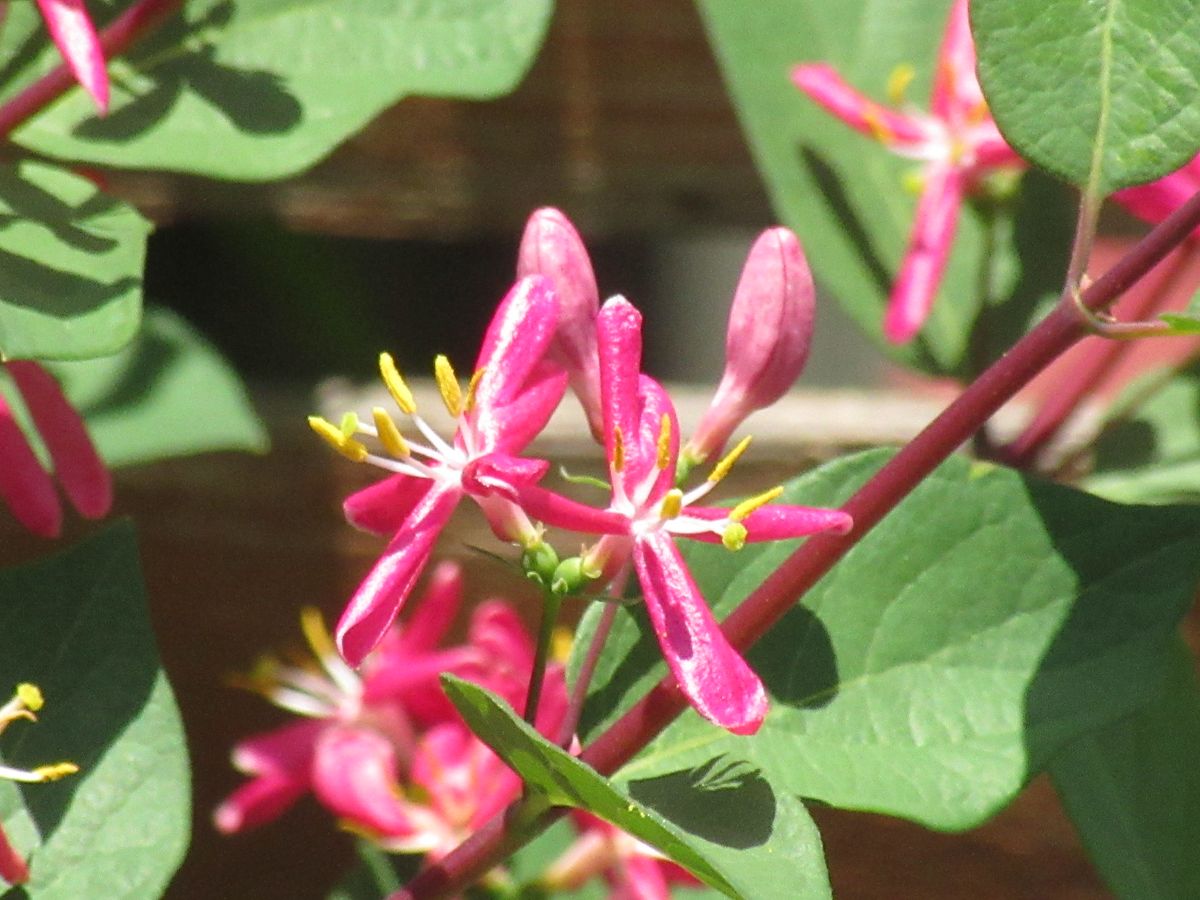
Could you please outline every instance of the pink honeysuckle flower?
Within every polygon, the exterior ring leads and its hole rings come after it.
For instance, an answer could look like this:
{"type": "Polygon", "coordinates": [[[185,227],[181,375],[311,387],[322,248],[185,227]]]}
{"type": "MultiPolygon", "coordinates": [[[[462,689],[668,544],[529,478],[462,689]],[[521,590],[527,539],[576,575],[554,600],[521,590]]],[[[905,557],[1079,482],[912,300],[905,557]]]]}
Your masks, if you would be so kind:
{"type": "Polygon", "coordinates": [[[776,227],[763,232],[753,245],[744,267],[732,303],[727,331],[725,371],[712,401],[682,453],[688,465],[696,465],[720,453],[735,429],[753,412],[775,403],[792,385],[805,367],[811,342],[815,307],[815,293],[812,278],[798,239],[788,229],[776,227]]]}
{"type": "MultiPolygon", "coordinates": [[[[435,568],[421,603],[401,626],[393,627],[356,673],[341,659],[315,610],[306,611],[302,623],[316,660],[315,668],[268,664],[247,683],[279,706],[306,718],[239,742],[233,753],[234,766],[252,776],[215,810],[214,821],[219,831],[232,834],[276,819],[301,796],[311,790],[323,804],[360,830],[376,833],[396,833],[412,826],[411,809],[403,803],[397,787],[415,761],[423,731],[456,720],[457,714],[437,683],[441,672],[450,672],[484,686],[514,705],[523,700],[532,666],[533,644],[514,610],[502,601],[484,601],[472,614],[466,645],[440,647],[461,603],[462,578],[459,566],[447,562],[435,568]]],[[[562,680],[561,667],[548,675],[547,686],[562,680]]]]}
{"type": "MultiPolygon", "coordinates": [[[[965,197],[978,189],[985,176],[997,171],[1018,172],[1025,164],[1003,139],[988,109],[975,73],[975,53],[968,22],[967,0],[957,0],[951,11],[938,58],[929,112],[885,107],[865,97],[844,81],[830,65],[819,63],[797,65],[791,71],[792,82],[825,109],[855,129],[874,138],[893,152],[922,162],[922,190],[906,253],[891,294],[884,322],[884,335],[895,344],[912,340],[927,319],[948,260],[960,210],[965,197]]],[[[891,81],[897,101],[912,72],[902,68],[891,81]]]]}
{"type": "MultiPolygon", "coordinates": [[[[0,708],[0,734],[16,719],[36,720],[35,714],[45,704],[40,690],[33,684],[23,683],[18,685],[12,698],[0,708]]],[[[78,772],[80,767],[71,762],[61,762],[28,769],[22,769],[0,764],[0,778],[26,783],[39,783],[53,781],[78,772]]],[[[11,885],[25,884],[29,879],[30,875],[25,858],[11,843],[4,831],[0,827],[0,879],[11,885]]]]}
{"type": "Polygon", "coordinates": [[[603,427],[599,396],[599,376],[595,334],[595,320],[599,307],[599,293],[589,255],[577,231],[565,214],[554,208],[543,208],[533,212],[528,221],[519,247],[517,277],[539,274],[547,277],[553,282],[559,302],[559,324],[550,352],[563,364],[569,376],[571,387],[583,406],[594,436],[600,441],[603,427]]]}
{"type": "MultiPolygon", "coordinates": [[[[57,381],[37,362],[12,359],[4,364],[53,463],[54,473],[73,506],[86,518],[100,518],[107,514],[112,502],[112,488],[109,474],[91,442],[83,421],[64,395],[57,381]]],[[[0,495],[18,520],[33,533],[46,537],[56,537],[62,529],[62,510],[51,475],[42,467],[7,402],[0,395],[0,495]]]]}
{"type": "Polygon", "coordinates": [[[579,838],[553,863],[539,881],[539,886],[551,892],[577,890],[597,875],[603,877],[610,887],[609,900],[671,900],[673,889],[702,887],[701,882],[680,866],[666,858],[659,852],[613,825],[588,813],[579,812],[572,817],[580,832],[579,838]]]}
{"type": "Polygon", "coordinates": [[[52,38],[65,62],[78,82],[92,98],[101,114],[106,113],[109,105],[109,84],[103,52],[98,36],[82,0],[37,0],[37,4],[52,38]]]}
{"type": "Polygon", "coordinates": [[[675,535],[725,544],[734,550],[748,541],[776,540],[826,532],[845,533],[851,526],[851,518],[839,510],[767,504],[781,493],[781,487],[728,509],[695,506],[723,477],[748,444],[748,438],[714,468],[706,483],[686,493],[674,486],[679,450],[678,423],[672,403],[660,384],[641,374],[641,315],[624,298],[614,297],[604,304],[597,319],[605,443],[612,489],[609,508],[597,510],[537,486],[532,479],[516,486],[516,494],[526,513],[547,523],[577,531],[607,535],[585,557],[585,565],[593,572],[610,571],[612,558],[632,556],[655,634],[678,684],[701,715],[736,734],[756,732],[767,710],[766,694],[757,676],[725,639],[673,541],[675,535]]]}
{"type": "Polygon", "coordinates": [[[494,481],[531,478],[530,465],[544,469],[549,464],[524,462],[514,456],[541,430],[565,393],[567,375],[546,356],[557,324],[557,302],[552,283],[541,275],[521,278],[501,303],[487,331],[469,387],[464,393],[446,357],[438,356],[434,370],[445,405],[458,424],[451,442],[444,441],[417,413],[414,397],[388,354],[380,356],[382,377],[399,409],[410,417],[427,444],[407,441],[390,415],[380,407],[373,410],[373,426],[349,418],[340,428],[318,417],[309,418],[314,430],[350,459],[365,461],[397,474],[347,498],[344,508],[350,523],[375,533],[394,533],[385,551],[351,599],[335,630],[337,645],[346,661],[356,666],[382,638],[398,614],[432,552],[435,541],[463,496],[473,495],[501,539],[525,543],[541,539],[518,508],[499,494],[480,494],[463,481],[463,471],[471,464],[494,455],[499,462],[490,469],[494,481]],[[382,453],[373,453],[355,435],[368,437],[379,444],[382,453]]]}

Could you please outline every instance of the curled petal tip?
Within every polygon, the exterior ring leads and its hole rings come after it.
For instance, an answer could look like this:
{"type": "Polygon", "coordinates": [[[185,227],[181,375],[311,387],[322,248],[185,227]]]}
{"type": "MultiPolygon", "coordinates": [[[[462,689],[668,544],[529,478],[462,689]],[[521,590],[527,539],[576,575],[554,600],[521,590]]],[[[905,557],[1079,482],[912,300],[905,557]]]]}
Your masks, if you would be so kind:
{"type": "Polygon", "coordinates": [[[107,113],[109,102],[109,82],[100,41],[82,0],[37,0],[39,8],[51,36],[65,62],[78,82],[92,98],[102,116],[107,113]]]}

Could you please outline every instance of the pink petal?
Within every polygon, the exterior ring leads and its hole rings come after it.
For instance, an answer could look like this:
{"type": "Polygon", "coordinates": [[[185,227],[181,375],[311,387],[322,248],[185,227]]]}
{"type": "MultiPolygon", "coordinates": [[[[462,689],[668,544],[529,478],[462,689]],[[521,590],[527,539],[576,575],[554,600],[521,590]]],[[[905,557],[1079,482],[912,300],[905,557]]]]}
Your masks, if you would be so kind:
{"type": "Polygon", "coordinates": [[[747,259],[732,304],[727,332],[725,371],[712,402],[688,446],[701,460],[717,455],[746,416],[775,402],[791,387],[805,366],[812,337],[815,297],[813,282],[799,240],[787,229],[775,228],[765,231],[754,244],[747,259]]]}
{"type": "Polygon", "coordinates": [[[306,772],[310,765],[316,741],[326,724],[322,720],[304,719],[245,739],[235,745],[232,756],[235,767],[242,772],[259,775],[268,774],[292,774],[306,772]]]}
{"type": "Polygon", "coordinates": [[[1166,218],[1200,189],[1200,155],[1176,171],[1153,182],[1118,191],[1111,198],[1135,215],[1147,222],[1158,223],[1166,218]]]}
{"type": "Polygon", "coordinates": [[[343,503],[343,511],[350,524],[361,530],[384,536],[391,536],[399,529],[428,492],[432,484],[431,480],[400,474],[396,474],[349,495],[343,503]]]}
{"type": "Polygon", "coordinates": [[[925,174],[925,186],[918,205],[908,247],[889,301],[883,328],[885,336],[893,343],[904,343],[916,336],[927,318],[937,293],[951,249],[963,196],[963,175],[959,170],[944,166],[927,166],[925,174]]]}
{"type": "Polygon", "coordinates": [[[522,708],[529,681],[534,655],[534,644],[522,620],[510,605],[500,600],[488,600],[478,606],[471,618],[468,641],[471,647],[477,651],[474,664],[465,668],[462,676],[496,693],[517,709],[522,708]]]}
{"type": "Polygon", "coordinates": [[[671,900],[671,893],[663,867],[663,860],[639,854],[627,854],[623,859],[610,868],[606,876],[613,888],[607,900],[671,900]]]}
{"type": "Polygon", "coordinates": [[[889,146],[921,144],[929,138],[920,122],[870,100],[845,82],[832,66],[822,63],[796,65],[791,71],[791,79],[796,86],[829,112],[851,127],[889,146]]]}
{"type": "Polygon", "coordinates": [[[0,827],[0,877],[10,885],[18,885],[26,883],[29,879],[30,875],[27,864],[23,858],[12,845],[3,829],[0,827]]]}
{"type": "MultiPolygon", "coordinates": [[[[819,533],[847,534],[853,526],[853,519],[841,510],[793,505],[769,504],[754,511],[741,522],[747,529],[746,541],[759,542],[792,539],[819,533]]],[[[724,519],[730,512],[726,508],[687,507],[679,520],[684,521],[689,517],[708,520],[724,519]]],[[[686,533],[681,531],[680,535],[709,543],[721,543],[721,536],[710,532],[686,533]]]]}
{"type": "Polygon", "coordinates": [[[425,589],[413,611],[401,626],[399,633],[404,653],[411,655],[431,651],[440,644],[448,632],[461,606],[464,590],[464,579],[462,566],[452,561],[446,561],[438,564],[429,576],[425,589]]]}
{"type": "Polygon", "coordinates": [[[500,761],[498,757],[460,722],[451,722],[431,728],[423,737],[414,757],[411,773],[411,783],[424,789],[431,805],[445,822],[456,829],[473,829],[497,813],[516,796],[520,788],[520,779],[500,761]]]}
{"type": "Polygon", "coordinates": [[[652,499],[660,498],[674,486],[680,439],[678,418],[669,394],[658,382],[644,374],[639,380],[639,390],[638,399],[640,410],[636,443],[636,453],[626,453],[629,460],[626,468],[625,483],[641,483],[652,471],[656,471],[653,487],[647,496],[652,499]],[[669,433],[668,450],[665,467],[658,467],[658,446],[662,431],[664,417],[668,421],[669,433]]]}
{"type": "MultiPolygon", "coordinates": [[[[422,726],[427,726],[454,718],[457,714],[453,706],[442,690],[439,681],[440,675],[449,672],[468,679],[477,666],[477,655],[471,648],[460,646],[414,656],[397,657],[387,654],[388,663],[371,669],[364,677],[363,701],[377,713],[382,709],[396,712],[422,726]]],[[[386,637],[376,652],[368,656],[368,664],[379,658],[388,642],[386,637]]]]}
{"type": "Polygon", "coordinates": [[[768,702],[763,686],[757,676],[726,640],[669,535],[662,531],[652,531],[634,542],[634,560],[652,624],[664,655],[681,689],[695,709],[708,720],[736,734],[752,734],[758,730],[767,712],[768,702]]]}
{"type": "Polygon", "coordinates": [[[956,0],[949,16],[939,52],[930,109],[938,118],[963,124],[978,114],[978,108],[986,103],[976,75],[976,55],[969,24],[967,0],[956,0]]]}
{"type": "Polygon", "coordinates": [[[412,833],[414,825],[409,805],[402,800],[397,775],[397,761],[394,747],[385,737],[371,730],[347,726],[326,729],[318,743],[313,770],[314,792],[323,805],[339,816],[379,834],[404,836],[412,833]]]}
{"type": "Polygon", "coordinates": [[[621,514],[607,510],[596,509],[536,485],[526,485],[518,491],[520,505],[530,517],[550,525],[586,534],[627,534],[631,525],[629,518],[621,514]]]}
{"type": "Polygon", "coordinates": [[[109,84],[103,54],[97,34],[84,6],[82,0],[37,0],[39,8],[53,40],[76,79],[92,97],[101,114],[107,112],[109,100],[109,84]]]}
{"type": "Polygon", "coordinates": [[[477,418],[486,417],[490,409],[512,403],[525,388],[527,381],[542,361],[556,330],[557,320],[557,302],[552,283],[542,276],[529,276],[519,280],[501,302],[486,332],[476,366],[484,371],[477,385],[475,396],[477,418]]]}
{"type": "Polygon", "coordinates": [[[83,517],[95,519],[107,515],[112,503],[112,488],[109,474],[93,445],[81,418],[64,395],[56,379],[37,363],[30,361],[8,361],[7,367],[24,399],[40,435],[52,459],[56,475],[71,502],[83,517]]]}
{"type": "Polygon", "coordinates": [[[309,780],[305,771],[303,778],[282,774],[272,774],[256,777],[240,786],[213,811],[213,823],[217,830],[224,834],[232,834],[260,826],[278,818],[309,789],[309,780]]]}
{"type": "Polygon", "coordinates": [[[440,531],[445,527],[462,495],[461,489],[456,485],[438,485],[429,490],[397,533],[349,602],[335,629],[335,640],[344,660],[356,667],[380,641],[395,620],[430,556],[440,531]]]}
{"type": "Polygon", "coordinates": [[[635,459],[639,449],[636,442],[640,417],[639,386],[642,350],[642,316],[624,297],[616,296],[606,301],[598,315],[597,325],[605,447],[610,466],[614,459],[616,430],[621,430],[624,443],[626,474],[614,473],[613,478],[620,477],[625,484],[632,483],[627,473],[632,462],[634,468],[640,468],[635,459]]]}
{"type": "Polygon", "coordinates": [[[481,410],[473,425],[474,431],[484,436],[483,446],[507,453],[518,453],[540,433],[561,402],[567,387],[567,374],[555,365],[544,360],[528,378],[522,391],[510,402],[481,410]]]}
{"type": "Polygon", "coordinates": [[[0,495],[20,523],[32,532],[43,537],[57,537],[61,530],[62,512],[50,475],[42,468],[4,398],[0,395],[0,495]]]}
{"type": "Polygon", "coordinates": [[[603,432],[603,421],[600,407],[598,362],[595,321],[599,306],[598,288],[588,253],[577,231],[567,217],[557,209],[543,208],[533,213],[527,223],[518,254],[517,277],[541,273],[553,282],[558,301],[558,328],[550,351],[570,375],[570,383],[584,408],[594,435],[599,441],[603,432]]]}
{"type": "Polygon", "coordinates": [[[549,471],[550,463],[546,460],[513,456],[505,453],[495,452],[474,459],[463,469],[462,482],[465,492],[474,497],[500,496],[516,502],[521,487],[539,482],[549,471]]]}

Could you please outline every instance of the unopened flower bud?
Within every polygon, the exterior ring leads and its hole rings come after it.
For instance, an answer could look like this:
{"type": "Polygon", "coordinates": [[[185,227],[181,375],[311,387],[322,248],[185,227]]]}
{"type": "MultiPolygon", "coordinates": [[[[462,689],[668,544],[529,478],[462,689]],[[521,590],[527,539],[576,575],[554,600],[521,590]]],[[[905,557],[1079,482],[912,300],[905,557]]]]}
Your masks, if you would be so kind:
{"type": "Polygon", "coordinates": [[[553,592],[560,596],[568,596],[579,594],[587,583],[593,580],[595,576],[585,567],[581,557],[572,557],[562,561],[556,569],[550,586],[553,592]]]}
{"type": "Polygon", "coordinates": [[[584,408],[594,436],[599,440],[604,432],[599,397],[599,381],[595,321],[599,305],[598,289],[588,253],[576,229],[562,212],[553,208],[542,208],[533,213],[527,223],[518,253],[517,278],[537,274],[551,279],[559,304],[558,326],[550,353],[567,371],[571,386],[584,408]]]}
{"type": "Polygon", "coordinates": [[[695,463],[719,453],[734,430],[750,413],[774,403],[790,388],[805,366],[811,341],[815,303],[814,284],[799,241],[791,231],[779,227],[766,230],[753,245],[742,273],[731,308],[726,345],[726,368],[711,404],[683,453],[695,463]]]}
{"type": "Polygon", "coordinates": [[[522,555],[521,566],[528,578],[544,586],[552,587],[560,564],[558,556],[553,547],[544,541],[536,546],[526,549],[522,555]]]}

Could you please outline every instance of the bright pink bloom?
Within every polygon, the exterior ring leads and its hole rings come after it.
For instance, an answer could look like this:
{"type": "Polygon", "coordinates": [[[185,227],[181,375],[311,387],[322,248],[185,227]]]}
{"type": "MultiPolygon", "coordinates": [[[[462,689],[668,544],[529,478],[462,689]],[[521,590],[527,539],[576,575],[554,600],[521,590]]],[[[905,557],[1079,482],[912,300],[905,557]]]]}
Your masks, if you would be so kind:
{"type": "Polygon", "coordinates": [[[753,412],[773,404],[791,387],[804,368],[811,343],[815,305],[813,280],[797,237],[785,228],[771,228],[759,235],[748,256],[731,305],[726,341],[726,364],[724,374],[708,410],[683,451],[689,462],[698,463],[719,454],[735,429],[753,412]]]}
{"type": "MultiPolygon", "coordinates": [[[[83,421],[66,398],[56,380],[39,364],[31,361],[13,360],[4,364],[25,404],[53,464],[54,472],[73,506],[86,518],[101,518],[108,512],[112,502],[111,480],[88,435],[83,421]]],[[[31,531],[44,537],[56,537],[61,531],[62,512],[50,473],[43,469],[8,404],[0,396],[0,495],[20,522],[31,531]]]]}
{"type": "Polygon", "coordinates": [[[38,6],[52,38],[65,62],[79,83],[93,99],[101,114],[107,113],[109,101],[109,84],[104,56],[97,33],[81,0],[37,0],[38,6]]]}
{"type": "Polygon", "coordinates": [[[987,175],[996,170],[1018,171],[1025,164],[1005,142],[989,112],[975,73],[975,54],[967,17],[967,0],[955,0],[938,57],[929,113],[890,109],[864,97],[844,81],[831,66],[824,64],[798,64],[791,72],[793,83],[819,104],[853,128],[874,138],[896,153],[923,162],[923,189],[906,253],[892,291],[884,323],[885,337],[898,344],[915,337],[929,315],[948,259],[962,202],[987,175]]]}
{"type": "Polygon", "coordinates": [[[756,732],[766,712],[767,700],[761,682],[722,634],[672,539],[676,535],[738,547],[746,541],[776,540],[827,531],[845,533],[852,520],[842,511],[795,506],[764,505],[778,494],[775,490],[731,509],[694,506],[726,473],[733,459],[720,463],[708,481],[686,494],[674,486],[679,447],[677,416],[668,396],[658,383],[641,374],[641,315],[625,300],[617,296],[604,303],[597,320],[604,431],[612,493],[609,508],[599,511],[537,486],[532,480],[518,486],[519,501],[528,514],[549,524],[582,532],[608,534],[584,559],[594,569],[608,570],[612,558],[632,555],[656,637],[680,687],[700,714],[734,733],[756,732]]]}
{"type": "MultiPolygon", "coordinates": [[[[1197,156],[1175,171],[1153,182],[1121,190],[1112,195],[1112,199],[1140,218],[1151,223],[1161,222],[1200,190],[1200,156],[1197,156]]],[[[1200,228],[1192,234],[1200,234],[1200,228]]]]}
{"type": "MultiPolygon", "coordinates": [[[[466,645],[444,648],[439,646],[454,618],[462,597],[461,569],[450,562],[436,567],[427,591],[410,619],[389,632],[356,673],[341,660],[314,612],[306,614],[305,629],[320,669],[279,666],[252,679],[250,684],[280,706],[307,718],[241,741],[232,752],[235,766],[252,777],[215,810],[214,823],[225,834],[240,831],[274,820],[310,789],[327,807],[359,829],[375,834],[398,835],[434,822],[404,799],[400,784],[423,752],[424,732],[457,721],[457,714],[439,686],[438,675],[448,671],[484,686],[514,705],[523,700],[532,666],[533,644],[513,609],[501,601],[487,601],[473,611],[466,645]]],[[[547,675],[547,695],[566,696],[560,667],[547,675]]]]}
{"type": "Polygon", "coordinates": [[[579,838],[548,870],[539,883],[548,891],[567,891],[579,889],[598,874],[610,885],[609,900],[671,900],[673,888],[703,887],[701,882],[680,866],[666,858],[662,854],[613,825],[588,813],[578,812],[573,818],[580,831],[579,838]]]}
{"type": "Polygon", "coordinates": [[[599,307],[599,293],[589,255],[576,229],[560,210],[542,207],[530,216],[523,235],[518,256],[517,277],[539,274],[552,280],[559,302],[559,323],[551,352],[562,364],[569,375],[571,387],[581,402],[595,438],[601,440],[603,426],[599,395],[599,374],[596,350],[595,320],[599,307]]]}
{"type": "Polygon", "coordinates": [[[463,496],[474,494],[497,533],[505,540],[523,541],[533,529],[511,502],[496,494],[481,495],[462,477],[467,466],[494,457],[490,471],[495,482],[531,477],[530,463],[513,457],[541,430],[566,391],[566,374],[545,356],[556,330],[557,302],[550,280],[535,275],[519,280],[502,302],[486,334],[471,383],[464,394],[444,356],[438,358],[437,374],[444,401],[458,425],[451,443],[442,439],[419,417],[410,392],[387,355],[381,361],[384,379],[402,411],[410,417],[428,444],[409,443],[400,436],[397,426],[383,410],[376,410],[374,426],[354,422],[346,432],[320,419],[309,419],[315,429],[347,455],[397,474],[346,499],[345,513],[352,524],[375,533],[395,532],[385,551],[351,599],[335,630],[338,649],[351,665],[356,665],[377,645],[395,619],[430,556],[437,537],[463,496]],[[353,434],[377,439],[386,455],[372,454],[353,434]]]}

